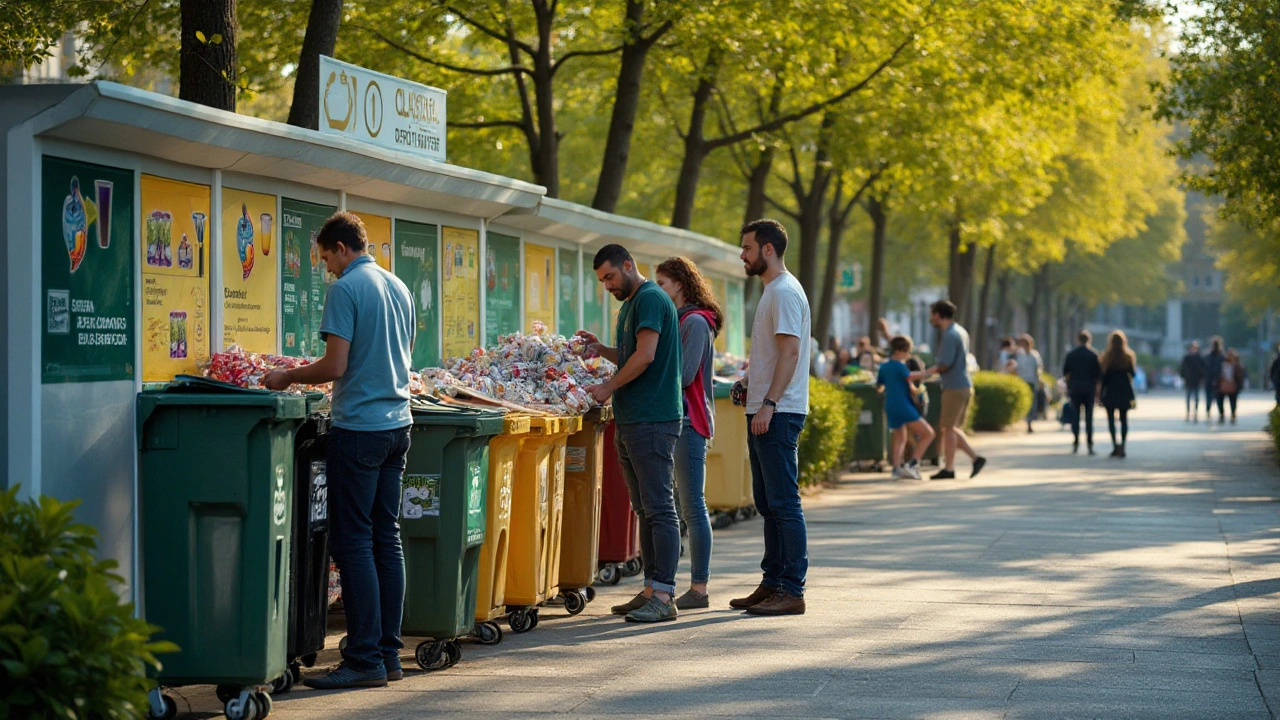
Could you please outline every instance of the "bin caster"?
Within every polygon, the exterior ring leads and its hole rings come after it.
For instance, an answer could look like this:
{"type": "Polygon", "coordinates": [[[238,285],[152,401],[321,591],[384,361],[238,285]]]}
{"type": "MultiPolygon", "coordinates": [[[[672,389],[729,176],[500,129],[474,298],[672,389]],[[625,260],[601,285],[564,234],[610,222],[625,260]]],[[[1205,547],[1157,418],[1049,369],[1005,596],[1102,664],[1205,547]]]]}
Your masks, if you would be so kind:
{"type": "Polygon", "coordinates": [[[461,660],[462,652],[460,645],[455,641],[450,641],[446,643],[445,650],[446,664],[445,668],[452,668],[461,660]]]}
{"type": "Polygon", "coordinates": [[[587,602],[586,594],[580,590],[569,590],[561,594],[566,609],[570,615],[578,615],[585,609],[587,602]]]}
{"type": "Polygon", "coordinates": [[[424,641],[415,648],[415,658],[420,667],[426,671],[437,671],[449,667],[449,659],[446,654],[447,641],[424,641]]]}
{"type": "Polygon", "coordinates": [[[537,627],[539,623],[539,610],[536,608],[534,608],[530,611],[531,625],[530,629],[533,629],[537,627]]]}
{"type": "Polygon", "coordinates": [[[732,514],[716,511],[711,514],[710,524],[713,530],[721,530],[729,527],[733,522],[733,518],[732,514]]]}
{"type": "Polygon", "coordinates": [[[587,586],[584,590],[586,597],[587,602],[593,602],[595,599],[597,594],[595,588],[591,586],[587,586]]]}
{"type": "Polygon", "coordinates": [[[227,720],[262,720],[270,714],[272,702],[269,695],[246,687],[233,697],[225,701],[224,710],[227,720]]]}
{"type": "Polygon", "coordinates": [[[489,621],[490,622],[477,623],[473,629],[473,635],[480,644],[485,645],[496,645],[502,642],[503,638],[503,633],[499,625],[495,622],[489,621]]]}
{"type": "Polygon", "coordinates": [[[640,574],[643,569],[642,561],[638,558],[634,558],[634,559],[627,561],[622,568],[622,574],[627,577],[632,577],[640,574]]]}
{"type": "Polygon", "coordinates": [[[617,565],[611,563],[607,563],[598,569],[597,580],[602,584],[616,585],[620,582],[621,574],[617,565]]]}
{"type": "Polygon", "coordinates": [[[294,686],[301,682],[302,676],[301,674],[302,666],[299,662],[295,661],[289,665],[289,672],[292,678],[294,686]]]}
{"type": "Polygon", "coordinates": [[[284,674],[272,682],[270,689],[270,695],[281,695],[289,693],[294,688],[295,680],[292,667],[286,669],[284,674]]]}
{"type": "Polygon", "coordinates": [[[525,609],[512,610],[508,617],[508,623],[511,630],[518,634],[530,631],[536,624],[536,615],[525,609]]]}
{"type": "Polygon", "coordinates": [[[177,705],[175,700],[171,697],[163,693],[159,687],[151,690],[148,694],[149,706],[147,716],[148,720],[170,720],[176,716],[177,712],[177,705]]]}
{"type": "Polygon", "coordinates": [[[344,651],[348,644],[348,639],[345,635],[340,639],[338,647],[340,651],[344,651]]]}

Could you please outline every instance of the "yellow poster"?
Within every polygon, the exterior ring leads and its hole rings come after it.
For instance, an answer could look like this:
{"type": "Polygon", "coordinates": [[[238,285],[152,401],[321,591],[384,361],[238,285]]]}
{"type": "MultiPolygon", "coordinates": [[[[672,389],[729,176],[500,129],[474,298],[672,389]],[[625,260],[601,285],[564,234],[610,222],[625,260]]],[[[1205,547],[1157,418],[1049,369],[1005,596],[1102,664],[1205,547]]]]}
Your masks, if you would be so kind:
{"type": "Polygon", "coordinates": [[[392,272],[392,249],[391,218],[360,212],[353,212],[365,225],[369,244],[367,251],[381,267],[389,272],[392,272]]]}
{"type": "Polygon", "coordinates": [[[223,341],[225,346],[236,344],[248,351],[266,353],[277,353],[277,318],[280,245],[276,217],[277,200],[275,196],[224,188],[222,194],[221,225],[223,305],[223,341]]]}
{"type": "Polygon", "coordinates": [[[636,266],[639,273],[647,280],[654,280],[656,283],[656,278],[651,273],[651,268],[649,264],[637,261],[636,266]]]}
{"type": "Polygon", "coordinates": [[[541,321],[553,333],[556,329],[556,284],[555,249],[526,243],[525,248],[525,323],[526,331],[532,331],[534,321],[541,321]]]}
{"type": "Polygon", "coordinates": [[[444,358],[465,357],[479,344],[478,330],[480,308],[479,295],[479,236],[476,230],[442,227],[443,258],[441,263],[442,275],[443,347],[444,358]]]}
{"type": "MultiPolygon", "coordinates": [[[[711,278],[710,280],[715,298],[720,307],[723,314],[727,318],[729,311],[728,303],[727,282],[722,278],[711,278]]],[[[727,352],[727,336],[726,327],[722,326],[721,331],[715,336],[714,347],[716,351],[723,352],[727,352]]]]}
{"type": "Polygon", "coordinates": [[[198,364],[207,361],[209,354],[208,256],[206,243],[210,205],[210,187],[145,175],[141,177],[142,220],[140,224],[143,279],[143,348],[142,369],[144,382],[168,381],[178,374],[198,374],[198,364]]]}

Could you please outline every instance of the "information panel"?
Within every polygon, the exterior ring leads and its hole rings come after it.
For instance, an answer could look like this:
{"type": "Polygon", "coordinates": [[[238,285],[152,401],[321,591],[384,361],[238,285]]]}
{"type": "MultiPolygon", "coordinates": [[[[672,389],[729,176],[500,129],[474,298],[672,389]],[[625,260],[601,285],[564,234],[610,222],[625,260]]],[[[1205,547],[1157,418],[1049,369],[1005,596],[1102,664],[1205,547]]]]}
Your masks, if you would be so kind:
{"type": "Polygon", "coordinates": [[[606,320],[605,291],[590,263],[584,258],[579,287],[583,295],[583,319],[582,328],[597,335],[607,345],[612,345],[613,339],[607,330],[612,320],[606,320]]]}
{"type": "Polygon", "coordinates": [[[368,243],[367,251],[384,270],[392,271],[392,223],[389,217],[360,212],[353,212],[364,224],[366,228],[368,243]]]}
{"type": "Polygon", "coordinates": [[[324,222],[336,212],[336,207],[283,198],[281,202],[282,261],[281,266],[281,308],[282,354],[294,357],[318,357],[323,355],[324,349],[319,333],[325,297],[329,286],[336,279],[328,273],[321,259],[316,239],[324,222]]]}
{"type": "Polygon", "coordinates": [[[555,248],[526,243],[525,248],[525,331],[531,333],[534,322],[541,322],[553,333],[556,328],[555,319],[556,315],[555,256],[555,248]]]}
{"type": "Polygon", "coordinates": [[[468,356],[480,340],[477,333],[479,321],[479,235],[477,230],[444,227],[442,231],[443,253],[441,264],[442,272],[442,296],[444,333],[443,344],[443,354],[446,359],[468,356]]]}
{"type": "Polygon", "coordinates": [[[728,299],[726,311],[726,327],[723,333],[727,339],[727,352],[739,357],[745,357],[745,324],[744,289],[742,281],[729,281],[728,286],[728,299]]]}
{"type": "Polygon", "coordinates": [[[395,245],[397,256],[395,264],[395,274],[405,283],[414,299],[416,323],[416,334],[412,356],[414,369],[439,366],[441,361],[440,352],[440,316],[438,296],[439,289],[438,262],[438,231],[436,226],[400,220],[395,220],[395,245]]]}
{"type": "Polygon", "coordinates": [[[577,295],[577,262],[578,254],[576,250],[568,250],[561,248],[556,251],[558,273],[557,278],[557,321],[556,332],[567,337],[572,336],[579,328],[577,295]]]}
{"type": "Polygon", "coordinates": [[[222,191],[221,226],[224,327],[223,340],[225,345],[236,344],[249,351],[264,353],[278,352],[277,316],[279,289],[279,248],[276,197],[224,187],[222,191]]]}
{"type": "Polygon", "coordinates": [[[131,239],[134,203],[134,177],[130,171],[47,156],[42,159],[41,208],[41,281],[44,300],[41,381],[49,383],[131,380],[135,377],[134,262],[131,239]]]}
{"type": "Polygon", "coordinates": [[[728,317],[730,313],[728,299],[727,283],[725,278],[710,278],[715,300],[719,303],[721,310],[725,317],[720,332],[715,336],[714,347],[715,351],[727,352],[727,338],[731,330],[731,321],[728,317]]]}
{"type": "Polygon", "coordinates": [[[520,239],[490,231],[487,235],[487,247],[485,267],[486,299],[485,306],[485,344],[489,347],[496,345],[499,336],[521,330],[520,311],[520,239]]]}
{"type": "Polygon", "coordinates": [[[198,374],[198,365],[209,360],[208,254],[206,244],[211,192],[209,186],[145,175],[141,176],[141,198],[140,251],[143,262],[142,357],[144,383],[168,381],[178,374],[198,374]]]}

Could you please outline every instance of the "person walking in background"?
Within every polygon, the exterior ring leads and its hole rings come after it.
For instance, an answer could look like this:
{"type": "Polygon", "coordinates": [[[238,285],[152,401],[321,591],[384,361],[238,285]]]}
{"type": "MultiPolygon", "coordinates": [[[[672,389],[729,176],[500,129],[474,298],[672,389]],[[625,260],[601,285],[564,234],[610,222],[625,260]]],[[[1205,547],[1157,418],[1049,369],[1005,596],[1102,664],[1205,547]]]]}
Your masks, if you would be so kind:
{"type": "Polygon", "coordinates": [[[1111,458],[1126,458],[1128,426],[1128,413],[1135,403],[1133,380],[1137,365],[1136,354],[1127,346],[1127,338],[1124,332],[1118,330],[1112,332],[1109,338],[1108,346],[1099,359],[1102,375],[1099,387],[1101,401],[1107,413],[1109,429],[1114,447],[1111,458]],[[1117,442],[1116,415],[1120,419],[1120,434],[1117,442]]]}
{"type": "Polygon", "coordinates": [[[1028,434],[1033,432],[1033,420],[1041,410],[1043,390],[1041,375],[1044,369],[1042,358],[1036,349],[1033,337],[1029,333],[1020,335],[1017,342],[1018,348],[1015,358],[1017,375],[1030,386],[1032,397],[1032,404],[1026,417],[1027,429],[1028,434]]]}
{"type": "Polygon", "coordinates": [[[688,529],[691,569],[691,587],[675,601],[678,610],[709,608],[708,581],[713,538],[705,497],[707,443],[714,437],[715,416],[713,406],[714,340],[723,326],[724,316],[709,283],[691,260],[675,256],[656,267],[655,280],[677,307],[681,344],[681,375],[684,418],[675,450],[675,484],[680,518],[688,529]]]}
{"type": "Polygon", "coordinates": [[[1231,413],[1231,424],[1236,424],[1238,395],[1247,378],[1247,372],[1235,349],[1228,349],[1221,366],[1217,392],[1217,403],[1220,417],[1219,424],[1224,423],[1224,400],[1229,402],[1231,413]]]}
{"type": "Polygon", "coordinates": [[[934,480],[955,479],[955,455],[958,450],[969,456],[973,462],[970,478],[974,477],[985,467],[986,459],[973,450],[963,430],[974,391],[968,368],[970,338],[968,332],[955,321],[956,306],[948,300],[940,300],[931,307],[930,321],[932,326],[940,330],[941,337],[931,374],[941,375],[942,391],[940,421],[944,468],[930,477],[934,480]]]}
{"type": "MultiPolygon", "coordinates": [[[[1197,423],[1200,400],[1201,388],[1206,378],[1206,362],[1200,351],[1199,342],[1192,341],[1189,346],[1187,353],[1182,360],[1180,371],[1180,375],[1183,381],[1186,395],[1186,421],[1197,423]]],[[[1210,401],[1206,394],[1206,415],[1211,410],[1208,406],[1210,401]]]]}
{"type": "Polygon", "coordinates": [[[681,348],[676,309],[671,299],[653,282],[640,275],[628,250],[612,243],[598,250],[592,264],[605,289],[622,303],[617,318],[614,348],[606,347],[589,331],[578,332],[589,344],[587,349],[615,363],[619,369],[610,380],[587,388],[595,400],[603,404],[613,397],[616,448],[633,507],[639,518],[641,555],[645,580],[645,589],[629,602],[612,608],[613,614],[624,615],[628,622],[654,623],[676,619],[678,612],[674,602],[675,578],[680,555],[680,531],[674,496],[674,454],[680,433],[682,416],[681,381],[681,348]]]}
{"type": "Polygon", "coordinates": [[[927,377],[929,373],[923,370],[913,372],[907,364],[911,358],[912,340],[905,336],[895,336],[890,341],[891,358],[880,366],[877,379],[877,384],[884,396],[884,407],[891,434],[891,458],[893,465],[893,477],[900,478],[922,479],[919,468],[921,459],[935,436],[933,429],[922,416],[916,403],[921,391],[916,384],[927,377]],[[908,463],[903,458],[909,429],[913,433],[914,447],[913,459],[908,463]]]}
{"type": "Polygon", "coordinates": [[[795,615],[805,613],[804,589],[808,569],[807,530],[799,492],[797,444],[809,410],[809,383],[802,368],[797,368],[798,359],[807,355],[806,342],[810,335],[811,311],[802,285],[785,267],[783,257],[789,241],[785,229],[778,221],[761,219],[747,224],[741,230],[741,258],[748,276],[759,276],[765,285],[754,319],[746,384],[749,460],[752,473],[754,501],[765,526],[761,584],[749,596],[732,600],[729,605],[755,615],[795,615]]]}
{"type": "MultiPolygon", "coordinates": [[[[1205,390],[1206,422],[1211,422],[1212,407],[1217,399],[1219,382],[1225,357],[1223,350],[1223,340],[1219,337],[1213,337],[1210,341],[1210,351],[1205,360],[1205,390]]],[[[1221,404],[1219,404],[1220,418],[1220,424],[1222,421],[1222,413],[1221,404]]]]}
{"type": "Polygon", "coordinates": [[[1269,377],[1275,397],[1276,404],[1280,406],[1280,342],[1275,345],[1275,356],[1269,370],[1269,377]]]}
{"type": "Polygon", "coordinates": [[[1097,387],[1101,380],[1102,372],[1097,354],[1090,346],[1092,336],[1088,330],[1081,330],[1077,336],[1077,346],[1067,354],[1063,367],[1063,375],[1066,381],[1069,401],[1075,410],[1071,423],[1073,438],[1073,453],[1077,453],[1080,445],[1080,433],[1081,415],[1084,420],[1088,454],[1094,456],[1093,416],[1097,387]]]}
{"type": "Polygon", "coordinates": [[[1004,336],[1001,340],[999,352],[995,368],[997,372],[1012,374],[1016,373],[1016,364],[1015,357],[1017,349],[1013,337],[1009,336],[1004,336]]]}

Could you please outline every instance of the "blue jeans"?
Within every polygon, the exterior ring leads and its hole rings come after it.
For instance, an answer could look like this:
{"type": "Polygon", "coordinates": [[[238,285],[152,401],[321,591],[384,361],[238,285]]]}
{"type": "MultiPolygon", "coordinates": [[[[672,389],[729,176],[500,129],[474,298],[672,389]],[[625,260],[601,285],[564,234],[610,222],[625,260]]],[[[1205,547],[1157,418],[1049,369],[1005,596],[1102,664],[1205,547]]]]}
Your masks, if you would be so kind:
{"type": "Polygon", "coordinates": [[[347,623],[347,647],[341,652],[344,660],[354,671],[367,672],[383,667],[384,659],[398,654],[403,647],[400,637],[405,588],[405,574],[399,523],[401,483],[410,441],[410,428],[364,433],[333,427],[328,440],[327,472],[329,485],[330,551],[341,575],[343,605],[347,623]]]}
{"type": "MultiPolygon", "coordinates": [[[[1200,386],[1197,382],[1196,384],[1187,384],[1185,388],[1186,392],[1186,409],[1188,414],[1192,412],[1198,413],[1200,401],[1200,386]]],[[[1205,399],[1208,403],[1208,398],[1205,399]]]]}
{"type": "Polygon", "coordinates": [[[615,432],[615,443],[624,479],[628,487],[632,506],[639,517],[640,546],[645,582],[655,590],[675,594],[675,577],[680,555],[680,530],[673,492],[674,476],[674,453],[680,430],[680,420],[660,423],[641,423],[618,425],[615,432]]]}
{"type": "Polygon", "coordinates": [[[705,500],[706,462],[707,439],[686,423],[682,427],[675,449],[675,484],[679,502],[678,507],[681,519],[688,528],[691,560],[691,582],[695,584],[707,583],[709,579],[709,566],[712,550],[712,531],[705,500]]]}
{"type": "MultiPolygon", "coordinates": [[[[749,457],[753,478],[753,492],[756,508],[764,522],[765,551],[761,564],[764,586],[778,588],[798,597],[803,597],[808,564],[806,526],[799,493],[797,442],[806,420],[805,414],[775,413],[766,432],[761,435],[748,434],[749,457]]],[[[755,415],[747,415],[746,420],[749,427],[755,415]]]]}

